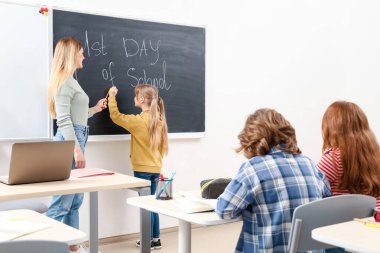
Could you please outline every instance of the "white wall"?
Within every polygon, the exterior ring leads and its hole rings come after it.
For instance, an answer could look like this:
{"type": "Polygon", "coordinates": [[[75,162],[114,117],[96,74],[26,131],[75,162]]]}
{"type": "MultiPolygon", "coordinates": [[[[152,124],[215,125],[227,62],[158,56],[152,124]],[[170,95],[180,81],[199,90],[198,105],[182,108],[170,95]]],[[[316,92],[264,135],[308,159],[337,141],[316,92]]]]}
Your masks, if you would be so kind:
{"type": "MultiPolygon", "coordinates": [[[[220,176],[233,176],[244,159],[242,155],[236,155],[233,150],[238,145],[236,136],[242,128],[247,115],[260,107],[269,107],[277,109],[295,126],[300,147],[306,155],[317,161],[320,155],[322,142],[320,131],[321,118],[326,107],[336,99],[348,99],[360,105],[366,112],[373,130],[379,136],[380,119],[378,113],[380,103],[378,99],[380,78],[380,37],[379,33],[380,15],[380,1],[342,0],[304,0],[248,1],[175,0],[105,1],[99,0],[23,1],[18,2],[39,3],[64,7],[72,10],[141,19],[206,27],[206,137],[199,139],[170,140],[170,155],[165,159],[164,174],[176,169],[175,190],[188,190],[197,189],[202,179],[220,176]]],[[[125,198],[137,194],[129,191],[111,191],[99,193],[100,217],[100,237],[106,237],[139,231],[138,209],[125,204],[125,198]]],[[[129,160],[129,141],[116,142],[89,142],[86,154],[89,167],[100,167],[132,175],[129,160]]],[[[5,169],[10,147],[10,143],[0,143],[0,166],[5,169]]],[[[88,230],[88,202],[81,209],[81,226],[84,231],[88,230]]],[[[162,217],[162,228],[178,225],[175,220],[162,217]]],[[[7,22],[0,17],[0,23],[7,22]]]]}

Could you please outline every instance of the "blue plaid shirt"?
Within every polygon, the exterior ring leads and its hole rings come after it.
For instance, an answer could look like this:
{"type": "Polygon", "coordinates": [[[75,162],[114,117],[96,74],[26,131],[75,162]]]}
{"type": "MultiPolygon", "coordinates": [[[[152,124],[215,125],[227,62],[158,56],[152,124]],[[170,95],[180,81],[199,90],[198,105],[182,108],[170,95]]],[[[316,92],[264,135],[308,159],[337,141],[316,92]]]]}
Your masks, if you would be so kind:
{"type": "Polygon", "coordinates": [[[329,196],[331,195],[328,182],[324,174],[319,171],[310,159],[300,154],[291,154],[272,148],[267,155],[254,157],[242,164],[236,176],[227,187],[222,195],[218,198],[216,211],[221,218],[226,219],[236,218],[242,215],[243,221],[243,227],[236,248],[235,252],[253,253],[254,252],[286,252],[291,225],[292,217],[295,208],[300,205],[329,196]]]}

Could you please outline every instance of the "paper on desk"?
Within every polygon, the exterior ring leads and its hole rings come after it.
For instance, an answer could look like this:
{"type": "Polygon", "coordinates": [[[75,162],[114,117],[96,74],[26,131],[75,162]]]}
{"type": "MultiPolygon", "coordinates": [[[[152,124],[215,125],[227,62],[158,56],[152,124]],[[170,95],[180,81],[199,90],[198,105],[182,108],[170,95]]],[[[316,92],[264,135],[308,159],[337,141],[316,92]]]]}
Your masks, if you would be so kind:
{"type": "Polygon", "coordinates": [[[114,174],[114,172],[102,169],[96,168],[85,168],[83,169],[76,169],[71,171],[71,176],[74,177],[79,178],[97,176],[106,175],[110,175],[114,174]]]}
{"type": "Polygon", "coordinates": [[[187,213],[195,213],[199,212],[212,211],[215,209],[217,201],[216,199],[205,199],[192,192],[180,192],[176,195],[178,196],[175,198],[176,203],[175,205],[182,210],[187,213]]]}
{"type": "Polygon", "coordinates": [[[9,214],[11,215],[0,215],[0,241],[6,241],[14,239],[21,236],[25,235],[45,229],[51,226],[50,224],[38,222],[31,221],[27,220],[24,216],[20,216],[9,214]]]}
{"type": "Polygon", "coordinates": [[[15,233],[5,232],[0,231],[0,242],[8,241],[19,237],[23,235],[24,234],[19,233],[15,233]]]}

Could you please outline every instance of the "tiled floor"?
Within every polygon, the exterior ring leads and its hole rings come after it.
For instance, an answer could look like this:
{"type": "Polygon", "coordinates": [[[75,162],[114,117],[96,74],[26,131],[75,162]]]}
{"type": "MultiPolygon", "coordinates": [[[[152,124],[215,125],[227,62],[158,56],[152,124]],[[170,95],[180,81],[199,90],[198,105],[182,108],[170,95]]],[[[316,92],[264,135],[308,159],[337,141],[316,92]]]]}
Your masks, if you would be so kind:
{"type": "MultiPolygon", "coordinates": [[[[237,222],[224,225],[192,228],[192,253],[229,253],[234,252],[235,247],[241,230],[242,222],[237,222]]],[[[139,253],[139,249],[135,245],[135,240],[128,240],[126,241],[109,244],[103,244],[99,246],[101,253],[139,253]]],[[[160,250],[155,250],[151,252],[164,253],[178,253],[178,232],[161,233],[162,249],[160,250]]]]}

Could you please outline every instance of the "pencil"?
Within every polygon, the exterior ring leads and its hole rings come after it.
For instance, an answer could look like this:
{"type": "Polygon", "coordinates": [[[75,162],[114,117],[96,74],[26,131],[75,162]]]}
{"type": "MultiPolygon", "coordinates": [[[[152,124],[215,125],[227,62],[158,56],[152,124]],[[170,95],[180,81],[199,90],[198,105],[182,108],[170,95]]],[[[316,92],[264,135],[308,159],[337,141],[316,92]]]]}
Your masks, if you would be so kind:
{"type": "Polygon", "coordinates": [[[380,223],[366,219],[364,219],[354,218],[354,221],[358,221],[359,222],[364,223],[365,226],[373,227],[378,228],[380,228],[380,223]]]}
{"type": "Polygon", "coordinates": [[[376,228],[380,228],[380,223],[374,224],[376,223],[369,222],[371,223],[365,223],[365,226],[376,228]]]}

